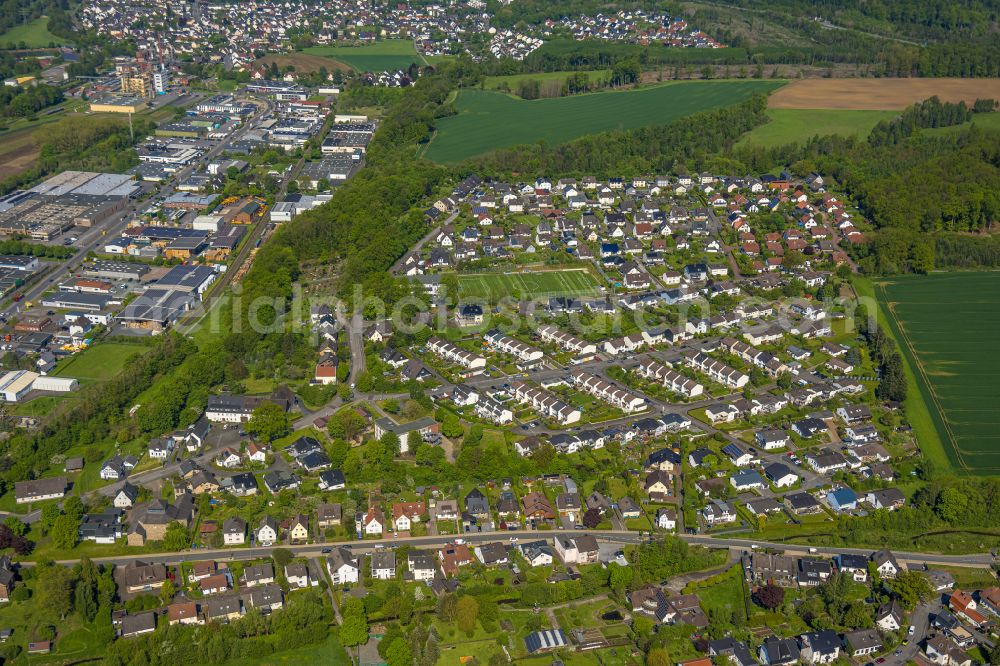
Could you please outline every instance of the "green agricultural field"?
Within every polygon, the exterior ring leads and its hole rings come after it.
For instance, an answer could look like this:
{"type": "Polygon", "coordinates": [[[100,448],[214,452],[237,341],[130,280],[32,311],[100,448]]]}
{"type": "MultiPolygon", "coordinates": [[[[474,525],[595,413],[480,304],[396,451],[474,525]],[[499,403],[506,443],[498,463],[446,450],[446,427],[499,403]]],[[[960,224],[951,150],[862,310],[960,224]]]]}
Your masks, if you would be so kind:
{"type": "Polygon", "coordinates": [[[756,145],[766,147],[780,146],[795,142],[801,143],[817,135],[867,136],[878,122],[890,119],[900,114],[896,111],[876,110],[791,109],[769,109],[767,113],[771,121],[754,129],[742,137],[738,145],[756,145]]]}
{"type": "Polygon", "coordinates": [[[599,281],[591,272],[581,269],[529,272],[523,273],[495,273],[459,275],[459,291],[463,298],[480,299],[495,302],[504,297],[519,298],[541,298],[559,296],[593,296],[599,293],[599,281]]]}
{"type": "Polygon", "coordinates": [[[12,43],[18,46],[22,41],[29,48],[42,48],[47,47],[52,43],[59,45],[66,42],[48,31],[48,18],[43,16],[25,24],[18,25],[0,35],[0,48],[12,43]]]}
{"type": "Polygon", "coordinates": [[[716,81],[676,82],[625,91],[592,93],[559,98],[525,101],[497,92],[469,89],[461,90],[455,104],[459,114],[441,120],[426,152],[426,157],[441,163],[457,163],[467,158],[501,148],[544,140],[550,144],[563,143],[587,134],[616,129],[627,129],[656,124],[665,124],[687,115],[736,103],[756,93],[768,93],[781,86],[783,81],[716,81]]]}
{"type": "Polygon", "coordinates": [[[71,357],[60,363],[52,375],[72,377],[83,380],[101,381],[106,380],[118,374],[122,370],[129,359],[146,351],[146,347],[140,344],[132,344],[108,342],[102,342],[71,357]]]}
{"type": "Polygon", "coordinates": [[[316,46],[305,49],[304,53],[332,58],[345,64],[359,71],[380,71],[406,69],[413,63],[423,66],[427,64],[426,60],[416,52],[413,42],[409,40],[386,40],[360,46],[316,46]]]}
{"type": "Polygon", "coordinates": [[[1000,475],[1000,395],[996,390],[1000,367],[1000,350],[995,332],[1000,328],[1000,272],[959,272],[895,278],[875,284],[875,293],[889,319],[888,324],[914,374],[916,386],[928,408],[932,422],[943,445],[948,462],[957,469],[971,474],[1000,475]]]}

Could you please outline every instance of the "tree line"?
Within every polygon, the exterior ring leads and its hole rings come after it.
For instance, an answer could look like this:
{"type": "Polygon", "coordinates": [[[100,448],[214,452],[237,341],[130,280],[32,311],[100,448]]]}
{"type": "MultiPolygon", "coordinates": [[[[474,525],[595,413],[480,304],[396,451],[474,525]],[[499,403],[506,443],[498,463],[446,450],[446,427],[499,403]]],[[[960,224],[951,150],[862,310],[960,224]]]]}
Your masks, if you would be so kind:
{"type": "Polygon", "coordinates": [[[522,176],[550,174],[610,176],[622,176],[669,172],[682,163],[698,171],[710,163],[719,152],[732,145],[740,135],[766,121],[766,97],[758,95],[734,106],[693,115],[666,125],[651,126],[627,130],[616,130],[588,135],[562,145],[532,144],[503,149],[473,160],[469,165],[472,170],[484,175],[504,177],[516,172],[522,176]]]}
{"type": "Polygon", "coordinates": [[[202,627],[180,624],[166,626],[165,618],[161,617],[158,628],[154,633],[124,640],[115,641],[106,646],[102,663],[111,666],[170,666],[183,663],[196,664],[220,664],[233,660],[259,660],[281,651],[312,645],[324,641],[329,635],[332,612],[317,590],[309,590],[286,598],[284,608],[265,615],[258,609],[251,609],[241,617],[227,624],[210,623],[202,627]]]}
{"type": "Polygon", "coordinates": [[[47,107],[57,104],[65,99],[60,89],[44,84],[40,84],[24,88],[17,86],[3,86],[0,90],[0,117],[13,118],[28,117],[47,107]]]}

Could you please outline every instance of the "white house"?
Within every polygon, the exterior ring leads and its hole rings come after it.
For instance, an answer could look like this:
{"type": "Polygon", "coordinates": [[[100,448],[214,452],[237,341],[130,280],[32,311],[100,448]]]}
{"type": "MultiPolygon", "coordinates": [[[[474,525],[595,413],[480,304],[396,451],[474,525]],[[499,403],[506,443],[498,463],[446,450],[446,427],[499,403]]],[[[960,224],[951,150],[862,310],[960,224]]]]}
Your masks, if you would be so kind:
{"type": "Polygon", "coordinates": [[[359,580],[360,568],[359,561],[350,550],[341,547],[334,550],[331,555],[327,558],[327,568],[333,584],[338,584],[357,583],[359,580]]]}
{"type": "Polygon", "coordinates": [[[240,518],[234,516],[223,522],[223,533],[224,545],[228,546],[237,545],[241,545],[245,543],[246,534],[246,522],[240,518]]]}
{"type": "Polygon", "coordinates": [[[255,534],[257,543],[261,546],[268,547],[277,542],[278,538],[278,526],[276,521],[269,517],[265,517],[262,521],[255,534]]]}
{"type": "Polygon", "coordinates": [[[676,510],[662,506],[657,512],[656,517],[656,524],[660,529],[669,530],[674,530],[676,527],[676,510]]]}

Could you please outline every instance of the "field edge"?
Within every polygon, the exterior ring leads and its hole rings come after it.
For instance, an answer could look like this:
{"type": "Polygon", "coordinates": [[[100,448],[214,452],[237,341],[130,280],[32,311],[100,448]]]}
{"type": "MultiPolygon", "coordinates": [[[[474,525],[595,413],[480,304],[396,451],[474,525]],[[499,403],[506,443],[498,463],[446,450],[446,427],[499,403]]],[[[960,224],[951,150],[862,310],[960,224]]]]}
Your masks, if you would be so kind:
{"type": "Polygon", "coordinates": [[[907,395],[904,406],[908,420],[912,427],[922,454],[944,471],[970,472],[957,464],[957,452],[953,451],[951,455],[944,443],[949,439],[942,435],[944,431],[940,413],[928,403],[928,389],[921,380],[914,368],[916,362],[908,346],[903,343],[902,333],[895,318],[889,311],[885,303],[885,295],[870,278],[855,276],[852,281],[856,293],[860,298],[867,297],[877,303],[879,321],[886,321],[886,331],[894,341],[902,356],[904,373],[907,380],[907,395]]]}

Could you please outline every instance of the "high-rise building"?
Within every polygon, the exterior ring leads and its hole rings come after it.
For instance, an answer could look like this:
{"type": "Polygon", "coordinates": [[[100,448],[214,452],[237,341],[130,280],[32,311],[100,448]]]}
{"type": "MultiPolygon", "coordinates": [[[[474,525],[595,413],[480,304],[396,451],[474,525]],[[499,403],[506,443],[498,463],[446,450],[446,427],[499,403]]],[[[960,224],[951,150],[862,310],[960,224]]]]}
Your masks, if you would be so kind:
{"type": "Polygon", "coordinates": [[[152,84],[150,78],[147,74],[140,72],[133,72],[135,73],[124,74],[120,76],[121,86],[121,92],[126,95],[144,98],[148,98],[152,96],[152,84]]]}
{"type": "Polygon", "coordinates": [[[153,73],[153,89],[156,94],[166,94],[169,83],[169,75],[166,69],[161,69],[153,73]]]}

